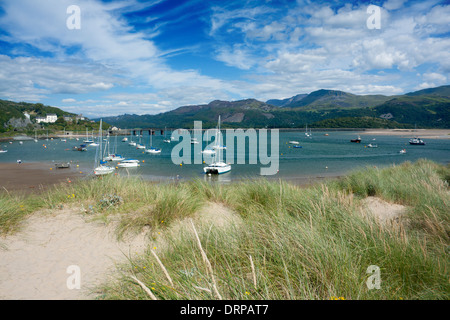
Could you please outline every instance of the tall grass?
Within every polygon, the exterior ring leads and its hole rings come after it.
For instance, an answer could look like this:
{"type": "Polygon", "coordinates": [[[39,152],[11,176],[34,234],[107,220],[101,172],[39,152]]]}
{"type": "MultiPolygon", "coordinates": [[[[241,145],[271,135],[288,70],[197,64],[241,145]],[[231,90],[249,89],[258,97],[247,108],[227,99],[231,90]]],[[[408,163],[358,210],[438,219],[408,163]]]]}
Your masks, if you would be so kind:
{"type": "MultiPolygon", "coordinates": [[[[422,160],[384,169],[369,168],[355,172],[337,181],[332,181],[306,188],[300,188],[282,181],[246,181],[226,185],[210,184],[204,181],[193,181],[177,184],[154,184],[133,178],[110,177],[80,182],[50,191],[44,197],[44,207],[56,208],[62,205],[89,208],[88,214],[101,219],[116,218],[119,222],[118,234],[142,231],[145,227],[160,231],[166,245],[155,249],[150,245],[147,253],[131,260],[122,269],[122,275],[100,287],[102,299],[329,299],[334,296],[349,299],[450,299],[448,249],[450,245],[449,234],[449,196],[448,179],[450,168],[422,160]],[[390,202],[402,204],[408,208],[402,221],[391,226],[381,223],[372,216],[363,213],[360,200],[368,196],[375,196],[390,202]],[[196,221],[193,225],[183,222],[207,202],[218,202],[240,217],[239,222],[217,227],[196,221]],[[366,271],[370,265],[379,266],[381,271],[381,289],[369,289],[366,283],[369,276],[366,271]],[[183,226],[174,231],[170,227],[175,224],[183,226]],[[117,203],[110,199],[121,199],[117,203]]],[[[13,212],[22,199],[0,198],[4,212],[13,212]]],[[[8,215],[4,213],[3,228],[8,228],[8,215]]]]}
{"type": "Polygon", "coordinates": [[[124,277],[103,287],[106,299],[146,299],[145,292],[126,274],[132,274],[143,281],[158,299],[217,299],[213,289],[216,282],[219,295],[226,299],[329,299],[334,296],[349,299],[449,299],[450,287],[448,280],[448,217],[444,207],[449,198],[447,182],[441,179],[444,169],[426,161],[420,161],[414,165],[407,163],[397,167],[380,170],[370,169],[354,173],[340,181],[303,189],[281,182],[255,181],[210,188],[203,182],[188,185],[207,199],[224,203],[243,219],[243,223],[223,228],[204,226],[198,230],[199,238],[213,270],[206,268],[201,251],[190,228],[171,236],[169,248],[159,252],[160,261],[174,282],[169,283],[152,255],[148,254],[132,262],[124,277]],[[374,218],[363,214],[358,198],[353,198],[354,194],[363,197],[370,195],[401,203],[411,207],[407,214],[410,223],[392,227],[384,226],[374,218]],[[374,264],[381,268],[381,290],[369,289],[366,283],[369,276],[366,268],[374,264]],[[436,223],[428,228],[417,228],[428,221],[436,223]]]}

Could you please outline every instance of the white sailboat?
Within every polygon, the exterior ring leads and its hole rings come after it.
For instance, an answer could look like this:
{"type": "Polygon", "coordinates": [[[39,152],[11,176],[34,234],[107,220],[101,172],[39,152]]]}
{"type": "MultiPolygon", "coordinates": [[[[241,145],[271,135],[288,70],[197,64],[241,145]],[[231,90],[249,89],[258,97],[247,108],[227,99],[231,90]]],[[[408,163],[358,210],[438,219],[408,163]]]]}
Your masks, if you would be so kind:
{"type": "Polygon", "coordinates": [[[164,138],[163,142],[166,143],[171,143],[171,140],[166,138],[166,128],[165,126],[164,133],[164,138]]]}
{"type": "Polygon", "coordinates": [[[67,141],[65,137],[66,136],[65,131],[65,127],[63,133],[63,138],[60,139],[61,142],[66,142],[67,141]]]}
{"type": "Polygon", "coordinates": [[[136,146],[136,142],[133,141],[133,135],[131,131],[130,134],[130,142],[128,144],[131,146],[136,146]]]}
{"type": "MultiPolygon", "coordinates": [[[[214,154],[217,152],[213,149],[206,149],[201,152],[204,154],[214,154]]],[[[207,138],[206,136],[206,141],[209,142],[208,135],[208,130],[206,130],[207,138]]]]}
{"type": "Polygon", "coordinates": [[[150,132],[150,144],[149,149],[146,149],[145,152],[148,153],[155,154],[159,154],[161,153],[161,149],[157,148],[152,146],[152,132],[150,132]]]}
{"type": "Polygon", "coordinates": [[[142,145],[141,139],[142,135],[139,135],[139,142],[136,146],[136,149],[145,149],[145,145],[143,143],[142,145]]]}
{"type": "Polygon", "coordinates": [[[86,126],[86,140],[82,141],[87,144],[87,143],[91,143],[95,142],[93,140],[89,138],[88,133],[88,129],[86,126]]]}
{"type": "Polygon", "coordinates": [[[97,149],[95,163],[94,173],[96,176],[100,176],[109,174],[113,173],[115,169],[116,168],[105,165],[105,162],[101,159],[102,157],[102,120],[100,120],[99,135],[99,146],[97,149]]]}
{"type": "Polygon", "coordinates": [[[215,154],[215,158],[218,155],[217,160],[211,164],[203,168],[205,173],[210,175],[211,174],[223,174],[228,172],[231,171],[231,165],[228,164],[222,161],[220,156],[221,154],[220,150],[222,150],[223,149],[219,148],[220,144],[221,131],[220,130],[220,116],[219,114],[218,122],[218,126],[216,140],[215,139],[216,143],[215,147],[219,154],[215,154]]]}
{"type": "Polygon", "coordinates": [[[115,138],[114,152],[111,156],[110,154],[111,158],[111,161],[121,161],[125,160],[125,158],[119,154],[117,152],[117,135],[116,133],[115,138]]]}

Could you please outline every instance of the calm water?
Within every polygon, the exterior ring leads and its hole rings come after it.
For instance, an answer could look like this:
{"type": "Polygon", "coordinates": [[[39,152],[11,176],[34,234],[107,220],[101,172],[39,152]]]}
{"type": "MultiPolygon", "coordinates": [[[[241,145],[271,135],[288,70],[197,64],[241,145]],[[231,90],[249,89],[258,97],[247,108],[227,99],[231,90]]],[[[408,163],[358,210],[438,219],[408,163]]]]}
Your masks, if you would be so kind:
{"type": "MultiPolygon", "coordinates": [[[[408,161],[414,161],[421,158],[426,158],[436,162],[446,164],[450,162],[450,139],[425,139],[427,144],[423,146],[413,146],[408,143],[410,137],[361,135],[362,143],[350,143],[350,139],[358,137],[358,132],[329,132],[327,137],[324,132],[313,132],[312,138],[307,138],[303,132],[280,132],[279,147],[279,173],[272,177],[284,179],[333,176],[344,174],[354,169],[369,166],[376,166],[381,167],[408,161]],[[287,142],[293,140],[298,141],[303,148],[295,148],[287,142]],[[365,147],[368,143],[377,144],[379,148],[369,148],[365,147]],[[407,154],[399,154],[400,149],[407,149],[407,154]]],[[[53,162],[72,162],[72,167],[80,166],[78,170],[86,172],[93,172],[96,147],[89,147],[87,152],[72,151],[73,147],[80,144],[83,140],[67,139],[66,143],[54,138],[54,140],[24,141],[21,145],[17,140],[12,143],[2,142],[0,148],[9,152],[0,154],[0,162],[8,162],[15,163],[19,158],[23,162],[42,162],[51,166],[53,162]]],[[[137,168],[117,169],[120,174],[140,175],[147,179],[156,180],[174,179],[177,175],[181,178],[205,177],[202,170],[204,164],[185,164],[181,166],[174,164],[171,159],[172,148],[179,142],[173,142],[169,144],[163,142],[164,136],[156,135],[152,137],[153,145],[162,149],[162,153],[157,155],[151,155],[128,145],[128,142],[121,142],[122,136],[117,139],[117,152],[127,158],[133,158],[141,161],[141,166],[137,168]]],[[[260,164],[259,158],[256,165],[248,164],[249,151],[246,150],[246,164],[233,164],[231,172],[220,176],[219,180],[224,182],[243,178],[251,178],[260,176],[260,168],[269,166],[260,164]]],[[[149,145],[149,139],[148,134],[141,139],[144,144],[149,145]]],[[[114,137],[110,143],[114,148],[114,137]]],[[[270,138],[268,149],[270,155],[270,138]]],[[[194,149],[192,144],[192,155],[194,149]]]]}

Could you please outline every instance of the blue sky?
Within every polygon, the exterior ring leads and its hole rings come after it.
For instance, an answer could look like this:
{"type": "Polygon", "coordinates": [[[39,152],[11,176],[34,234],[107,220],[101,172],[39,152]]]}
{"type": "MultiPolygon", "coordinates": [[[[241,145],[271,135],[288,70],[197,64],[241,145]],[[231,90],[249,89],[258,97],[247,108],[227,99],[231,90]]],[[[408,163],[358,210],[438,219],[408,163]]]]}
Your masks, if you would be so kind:
{"type": "Polygon", "coordinates": [[[242,1],[224,0],[146,1],[54,0],[2,0],[0,4],[0,98],[15,101],[39,102],[90,117],[130,114],[155,114],[168,111],[184,105],[208,103],[213,100],[235,100],[253,98],[263,101],[275,98],[283,98],[320,89],[342,90],[356,94],[375,94],[394,95],[450,83],[450,5],[445,1],[407,1],[399,0],[350,2],[338,1],[242,1]],[[68,17],[67,8],[73,4],[80,8],[80,29],[69,29],[66,24],[68,17]],[[369,29],[366,22],[374,14],[366,9],[373,4],[379,9],[379,29],[369,29]]]}

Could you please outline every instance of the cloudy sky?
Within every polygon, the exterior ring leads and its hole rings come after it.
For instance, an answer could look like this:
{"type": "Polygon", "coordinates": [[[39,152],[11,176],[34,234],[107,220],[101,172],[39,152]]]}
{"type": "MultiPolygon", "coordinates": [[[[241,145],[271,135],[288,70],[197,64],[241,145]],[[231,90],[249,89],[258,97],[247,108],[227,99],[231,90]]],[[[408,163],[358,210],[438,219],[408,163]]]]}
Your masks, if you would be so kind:
{"type": "Polygon", "coordinates": [[[39,102],[90,117],[125,114],[158,114],[184,105],[208,103],[213,100],[234,100],[253,98],[263,101],[275,98],[283,98],[320,89],[342,90],[356,94],[377,94],[394,95],[450,83],[450,6],[447,1],[313,1],[189,0],[185,1],[143,0],[119,1],[101,0],[1,0],[0,5],[0,98],[15,101],[39,102]],[[71,9],[72,5],[79,7],[79,15],[71,9]]]}

